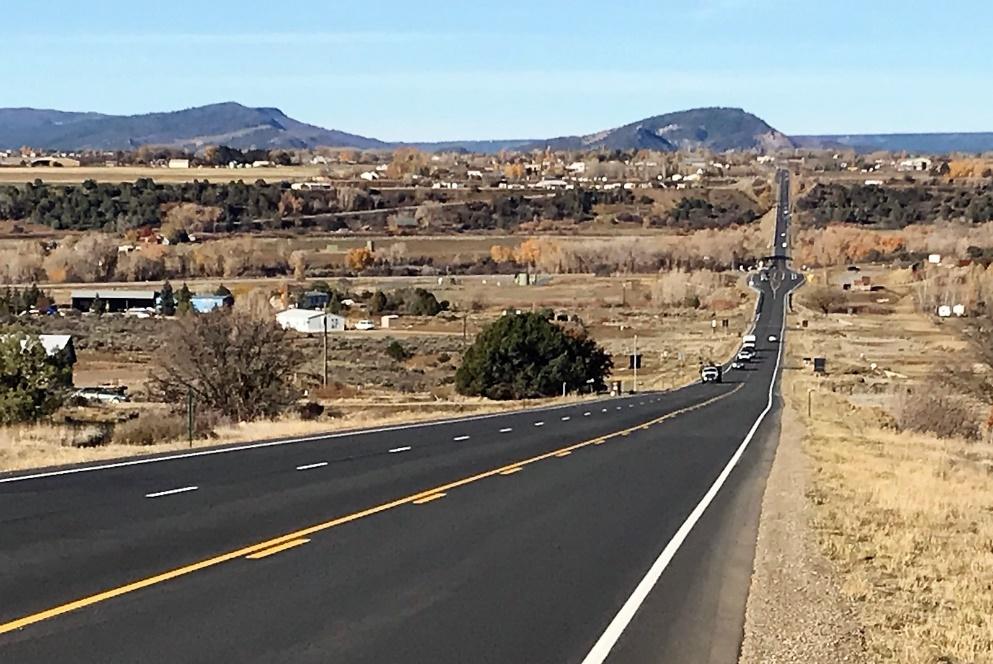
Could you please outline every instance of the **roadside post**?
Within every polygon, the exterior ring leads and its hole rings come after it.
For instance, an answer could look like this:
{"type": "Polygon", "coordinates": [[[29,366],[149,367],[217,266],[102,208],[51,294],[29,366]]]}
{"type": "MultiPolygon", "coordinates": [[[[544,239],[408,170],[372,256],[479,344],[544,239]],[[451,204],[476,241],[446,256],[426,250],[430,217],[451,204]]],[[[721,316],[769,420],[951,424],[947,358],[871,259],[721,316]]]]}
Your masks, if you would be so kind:
{"type": "Polygon", "coordinates": [[[193,448],[194,426],[194,416],[193,393],[192,388],[188,388],[187,399],[187,417],[188,431],[189,447],[193,448]]]}

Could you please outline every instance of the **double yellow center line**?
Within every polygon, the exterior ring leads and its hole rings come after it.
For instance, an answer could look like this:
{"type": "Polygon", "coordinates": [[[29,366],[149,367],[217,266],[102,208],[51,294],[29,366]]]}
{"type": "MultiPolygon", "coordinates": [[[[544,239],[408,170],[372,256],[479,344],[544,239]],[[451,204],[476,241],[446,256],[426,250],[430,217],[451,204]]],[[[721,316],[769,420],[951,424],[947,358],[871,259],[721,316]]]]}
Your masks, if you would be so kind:
{"type": "Polygon", "coordinates": [[[490,477],[518,472],[524,466],[552,458],[560,458],[586,446],[603,444],[607,439],[628,435],[633,432],[709,405],[736,393],[744,384],[739,384],[733,390],[686,408],[680,409],[642,424],[509,464],[346,515],[274,538],[98,593],[5,623],[0,624],[0,635],[133,592],[156,585],[240,558],[260,559],[306,543],[311,535],[408,504],[423,504],[441,498],[449,491],[490,477]]]}

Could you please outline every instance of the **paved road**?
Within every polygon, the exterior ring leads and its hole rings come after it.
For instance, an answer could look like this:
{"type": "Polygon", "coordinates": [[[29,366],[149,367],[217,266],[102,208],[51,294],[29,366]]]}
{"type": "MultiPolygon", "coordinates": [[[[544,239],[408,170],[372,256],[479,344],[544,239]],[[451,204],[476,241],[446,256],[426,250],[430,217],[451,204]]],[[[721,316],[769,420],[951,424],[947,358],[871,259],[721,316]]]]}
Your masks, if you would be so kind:
{"type": "MultiPolygon", "coordinates": [[[[729,662],[736,658],[762,488],[774,448],[779,345],[766,339],[782,335],[785,294],[795,283],[779,258],[756,286],[762,293],[756,326],[759,360],[745,371],[730,371],[723,384],[693,385],[671,393],[647,393],[566,406],[291,441],[276,441],[214,451],[0,478],[0,661],[19,662],[655,662],[729,662]]],[[[787,218],[779,215],[775,256],[780,256],[787,218]]]]}

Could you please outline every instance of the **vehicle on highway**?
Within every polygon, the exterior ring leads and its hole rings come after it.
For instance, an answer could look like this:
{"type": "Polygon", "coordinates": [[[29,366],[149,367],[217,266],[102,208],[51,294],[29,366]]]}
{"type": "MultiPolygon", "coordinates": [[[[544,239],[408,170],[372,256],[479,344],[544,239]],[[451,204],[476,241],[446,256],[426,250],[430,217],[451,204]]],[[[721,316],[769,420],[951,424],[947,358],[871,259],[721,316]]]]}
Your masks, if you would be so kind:
{"type": "Polygon", "coordinates": [[[755,351],[750,348],[742,348],[738,353],[736,357],[738,361],[747,362],[752,361],[755,357],[755,351]]]}
{"type": "Polygon", "coordinates": [[[754,346],[757,340],[757,336],[754,334],[747,334],[742,337],[743,346],[744,345],[746,346],[750,344],[754,346]]]}
{"type": "Polygon", "coordinates": [[[787,247],[787,243],[785,242],[783,242],[781,246],[783,247],[781,248],[785,248],[787,247]]]}
{"type": "Polygon", "coordinates": [[[366,331],[375,329],[375,325],[372,321],[367,319],[363,319],[358,321],[355,325],[355,330],[361,330],[366,331]]]}
{"type": "Polygon", "coordinates": [[[701,367],[701,379],[703,383],[718,383],[722,382],[722,370],[720,366],[711,364],[701,367]]]}
{"type": "Polygon", "coordinates": [[[779,338],[775,335],[769,335],[768,340],[768,342],[773,343],[777,343],[779,338]]]}
{"type": "Polygon", "coordinates": [[[731,364],[731,368],[736,370],[740,370],[745,368],[745,363],[736,359],[734,360],[733,360],[731,364]]]}

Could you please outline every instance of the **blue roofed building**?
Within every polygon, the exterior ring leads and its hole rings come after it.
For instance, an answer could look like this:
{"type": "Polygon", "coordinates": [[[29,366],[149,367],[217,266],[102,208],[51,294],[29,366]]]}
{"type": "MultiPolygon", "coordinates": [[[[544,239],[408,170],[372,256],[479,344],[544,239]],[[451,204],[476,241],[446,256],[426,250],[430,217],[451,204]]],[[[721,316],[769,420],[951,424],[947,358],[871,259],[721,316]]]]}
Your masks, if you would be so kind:
{"type": "Polygon", "coordinates": [[[197,294],[191,297],[190,302],[193,310],[198,313],[207,313],[226,306],[233,306],[234,300],[231,295],[197,294]]]}

